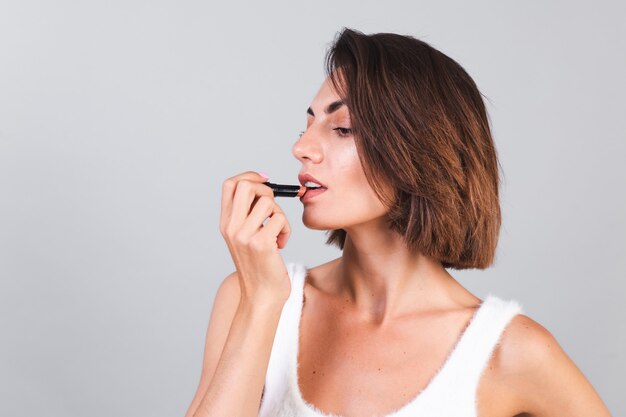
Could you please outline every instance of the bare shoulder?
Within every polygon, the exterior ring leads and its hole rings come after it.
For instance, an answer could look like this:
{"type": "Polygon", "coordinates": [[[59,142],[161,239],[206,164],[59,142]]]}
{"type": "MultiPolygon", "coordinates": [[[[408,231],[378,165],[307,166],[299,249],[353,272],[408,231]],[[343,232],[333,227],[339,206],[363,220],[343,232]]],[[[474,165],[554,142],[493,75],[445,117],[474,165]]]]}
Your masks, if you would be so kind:
{"type": "Polygon", "coordinates": [[[204,394],[208,388],[216,369],[228,335],[232,321],[236,313],[238,307],[240,296],[240,289],[237,270],[226,276],[222,281],[218,289],[214,299],[211,314],[206,333],[203,360],[201,375],[199,384],[193,399],[187,411],[186,416],[192,416],[199,406],[204,394]]]}
{"type": "Polygon", "coordinates": [[[549,360],[562,358],[562,352],[557,352],[561,349],[556,340],[550,331],[542,325],[530,317],[524,314],[518,314],[513,317],[502,335],[501,342],[499,347],[500,363],[502,370],[512,374],[518,375],[527,371],[534,366],[544,363],[549,360]]]}
{"type": "Polygon", "coordinates": [[[595,416],[610,417],[610,413],[591,384],[567,354],[551,332],[541,324],[525,314],[517,314],[511,321],[502,335],[495,360],[498,378],[502,383],[507,384],[516,395],[521,408],[520,412],[536,417],[555,415],[582,416],[595,416]]]}
{"type": "Polygon", "coordinates": [[[226,338],[240,301],[240,285],[237,271],[234,271],[225,277],[218,288],[214,300],[211,315],[207,332],[207,337],[205,361],[205,368],[209,367],[212,372],[218,360],[225,342],[226,338]]]}
{"type": "Polygon", "coordinates": [[[224,278],[218,289],[218,294],[222,295],[222,298],[226,298],[230,301],[239,301],[240,295],[240,287],[238,273],[236,270],[224,278]],[[225,297],[223,296],[225,293],[225,297]]]}
{"type": "MultiPolygon", "coordinates": [[[[226,276],[222,281],[217,290],[214,299],[211,320],[217,320],[219,317],[232,320],[239,305],[241,294],[241,290],[237,271],[234,271],[226,276]]],[[[228,326],[230,326],[230,322],[227,320],[228,326]]]]}

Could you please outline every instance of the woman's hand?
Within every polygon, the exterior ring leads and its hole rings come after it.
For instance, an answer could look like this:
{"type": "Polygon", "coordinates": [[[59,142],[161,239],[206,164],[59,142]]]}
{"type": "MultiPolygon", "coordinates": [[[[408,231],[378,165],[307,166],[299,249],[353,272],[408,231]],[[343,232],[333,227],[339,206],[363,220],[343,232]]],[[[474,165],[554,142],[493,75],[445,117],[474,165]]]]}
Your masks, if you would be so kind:
{"type": "Polygon", "coordinates": [[[268,179],[253,171],[248,171],[227,179],[223,182],[220,224],[220,231],[226,242],[237,271],[241,290],[241,300],[246,302],[285,301],[291,292],[291,285],[286,266],[278,250],[285,247],[291,232],[291,228],[283,211],[275,202],[272,188],[262,184],[268,179]],[[268,222],[263,223],[269,217],[268,222]]]}

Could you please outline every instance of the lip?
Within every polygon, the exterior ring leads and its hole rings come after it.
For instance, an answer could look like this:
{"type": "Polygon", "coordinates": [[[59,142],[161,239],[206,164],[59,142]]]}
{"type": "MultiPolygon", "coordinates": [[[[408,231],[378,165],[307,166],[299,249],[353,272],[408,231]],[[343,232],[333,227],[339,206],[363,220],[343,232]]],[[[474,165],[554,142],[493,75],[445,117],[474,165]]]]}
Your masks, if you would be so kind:
{"type": "Polygon", "coordinates": [[[305,202],[311,199],[316,197],[317,195],[321,194],[327,190],[326,188],[318,188],[320,189],[311,190],[313,189],[308,189],[302,197],[300,197],[300,201],[304,203],[305,202]]]}
{"type": "Polygon", "coordinates": [[[322,186],[324,188],[328,188],[323,183],[311,175],[307,173],[304,173],[297,176],[301,185],[305,185],[307,181],[311,181],[316,183],[322,186]]]}

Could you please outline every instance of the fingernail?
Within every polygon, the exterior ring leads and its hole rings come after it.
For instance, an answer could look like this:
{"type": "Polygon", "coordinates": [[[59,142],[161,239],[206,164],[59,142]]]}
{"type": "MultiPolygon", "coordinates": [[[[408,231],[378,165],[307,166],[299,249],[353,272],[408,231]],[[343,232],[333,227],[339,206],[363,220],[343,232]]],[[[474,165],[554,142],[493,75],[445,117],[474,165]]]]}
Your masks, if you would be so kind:
{"type": "Polygon", "coordinates": [[[263,172],[256,172],[267,179],[269,179],[269,175],[263,172]]]}

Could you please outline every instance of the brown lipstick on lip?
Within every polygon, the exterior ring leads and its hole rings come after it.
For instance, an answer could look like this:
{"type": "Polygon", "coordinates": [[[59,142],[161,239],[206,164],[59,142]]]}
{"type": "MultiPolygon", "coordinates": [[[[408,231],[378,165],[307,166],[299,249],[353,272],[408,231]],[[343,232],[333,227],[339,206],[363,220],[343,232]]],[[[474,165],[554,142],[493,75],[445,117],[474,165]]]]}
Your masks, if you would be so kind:
{"type": "Polygon", "coordinates": [[[277,184],[269,182],[262,183],[272,188],[275,197],[302,197],[308,189],[314,189],[318,187],[312,187],[310,188],[303,185],[295,185],[277,184]]]}

